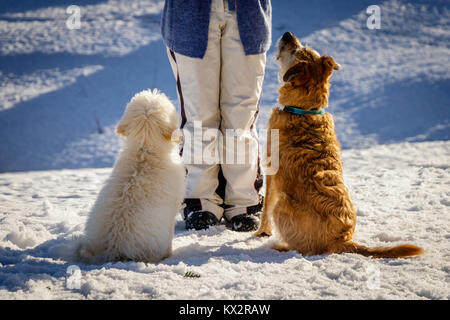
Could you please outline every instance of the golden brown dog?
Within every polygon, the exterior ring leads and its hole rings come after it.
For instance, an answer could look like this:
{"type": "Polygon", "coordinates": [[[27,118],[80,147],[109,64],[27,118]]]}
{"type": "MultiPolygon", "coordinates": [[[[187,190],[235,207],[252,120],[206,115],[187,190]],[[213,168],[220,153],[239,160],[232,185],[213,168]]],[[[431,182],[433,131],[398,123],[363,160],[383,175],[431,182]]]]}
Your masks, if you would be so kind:
{"type": "Polygon", "coordinates": [[[279,130],[279,171],[274,175],[266,176],[266,195],[258,236],[271,235],[271,219],[279,234],[282,241],[274,247],[279,250],[295,250],[304,255],[313,255],[331,253],[355,253],[378,258],[392,258],[412,256],[424,253],[421,248],[411,245],[401,245],[389,248],[367,248],[354,242],[353,237],[356,221],[356,212],[343,179],[342,165],[340,157],[340,147],[334,129],[333,117],[328,113],[321,114],[322,108],[328,107],[329,81],[333,70],[339,70],[340,66],[331,57],[321,56],[314,50],[301,44],[297,38],[290,33],[286,33],[278,43],[277,61],[280,65],[280,73],[284,82],[279,91],[279,103],[283,106],[291,106],[294,114],[278,109],[273,109],[269,122],[269,132],[273,129],[279,130]],[[308,111],[313,114],[299,114],[297,109],[308,111]]]}

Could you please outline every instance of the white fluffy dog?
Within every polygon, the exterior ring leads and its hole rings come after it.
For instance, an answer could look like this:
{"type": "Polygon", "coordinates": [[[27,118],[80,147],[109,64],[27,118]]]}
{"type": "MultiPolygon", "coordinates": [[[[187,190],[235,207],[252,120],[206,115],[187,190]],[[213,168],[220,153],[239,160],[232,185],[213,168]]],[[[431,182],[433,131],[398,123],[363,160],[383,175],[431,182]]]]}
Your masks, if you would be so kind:
{"type": "Polygon", "coordinates": [[[154,91],[146,90],[135,95],[127,105],[125,112],[116,129],[117,133],[126,138],[124,147],[115,164],[113,171],[100,193],[90,213],[85,230],[85,235],[78,252],[80,260],[90,263],[99,263],[108,261],[127,260],[150,262],[158,262],[171,254],[175,217],[180,209],[184,194],[185,184],[185,170],[177,149],[178,141],[172,140],[172,134],[177,128],[177,115],[174,106],[164,94],[154,91]]]}

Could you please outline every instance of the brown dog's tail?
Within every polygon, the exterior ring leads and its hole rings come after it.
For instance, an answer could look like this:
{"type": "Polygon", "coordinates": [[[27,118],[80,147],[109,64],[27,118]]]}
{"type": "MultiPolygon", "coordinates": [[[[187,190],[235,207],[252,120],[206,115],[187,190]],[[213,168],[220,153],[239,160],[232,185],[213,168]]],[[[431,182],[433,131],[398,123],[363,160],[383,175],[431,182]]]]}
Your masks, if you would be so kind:
{"type": "Polygon", "coordinates": [[[353,242],[349,242],[344,244],[339,248],[340,252],[355,253],[363,255],[368,257],[379,258],[398,258],[409,257],[422,254],[425,252],[423,249],[415,245],[405,244],[392,247],[387,247],[369,248],[365,247],[353,242]]]}

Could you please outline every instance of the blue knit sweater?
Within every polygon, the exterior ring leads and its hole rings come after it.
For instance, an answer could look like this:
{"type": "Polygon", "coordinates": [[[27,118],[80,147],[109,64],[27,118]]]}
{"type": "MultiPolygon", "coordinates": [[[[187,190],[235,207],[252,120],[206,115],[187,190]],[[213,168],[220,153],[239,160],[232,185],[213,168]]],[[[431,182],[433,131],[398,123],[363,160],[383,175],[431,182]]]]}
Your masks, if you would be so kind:
{"type": "MultiPolygon", "coordinates": [[[[161,27],[162,35],[166,46],[173,51],[186,56],[197,58],[203,58],[208,44],[208,33],[211,5],[211,0],[166,0],[163,11],[161,27]]],[[[259,54],[265,52],[269,49],[271,42],[271,4],[270,0],[228,0],[228,6],[231,11],[236,10],[240,37],[246,55],[259,54]]]]}

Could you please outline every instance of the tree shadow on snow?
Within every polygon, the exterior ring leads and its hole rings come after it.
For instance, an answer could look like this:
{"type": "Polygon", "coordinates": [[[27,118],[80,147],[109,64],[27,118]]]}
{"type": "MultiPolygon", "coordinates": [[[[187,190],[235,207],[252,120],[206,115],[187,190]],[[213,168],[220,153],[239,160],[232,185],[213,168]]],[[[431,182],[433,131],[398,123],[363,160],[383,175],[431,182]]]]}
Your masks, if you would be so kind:
{"type": "Polygon", "coordinates": [[[2,0],[2,5],[0,8],[0,14],[9,13],[15,13],[22,12],[30,10],[36,10],[45,8],[50,7],[67,7],[71,5],[78,5],[82,6],[98,4],[103,2],[107,2],[107,0],[84,0],[80,1],[74,0],[38,0],[40,1],[32,0],[19,0],[21,1],[13,0],[2,0]]]}
{"type": "MultiPolygon", "coordinates": [[[[385,144],[406,141],[423,141],[446,140],[450,139],[450,110],[447,106],[450,100],[450,80],[441,80],[433,82],[429,81],[393,83],[380,88],[376,88],[362,101],[358,99],[353,100],[348,106],[350,110],[354,105],[353,118],[359,131],[364,136],[374,136],[379,144],[385,144]]],[[[354,147],[351,141],[344,141],[343,147],[354,147]]]]}
{"type": "Polygon", "coordinates": [[[373,4],[373,1],[367,0],[340,1],[330,0],[318,0],[314,1],[304,0],[297,0],[295,1],[272,1],[273,10],[272,11],[272,20],[273,30],[272,39],[273,41],[271,50],[275,50],[274,45],[278,38],[287,31],[294,32],[301,40],[315,31],[336,26],[342,21],[354,15],[366,10],[367,7],[373,4]],[[287,30],[287,25],[295,22],[298,24],[297,30],[287,30]]]}
{"type": "MultiPolygon", "coordinates": [[[[180,247],[174,250],[171,256],[160,262],[160,264],[171,265],[176,265],[181,262],[187,265],[194,266],[200,266],[206,264],[212,259],[219,258],[222,260],[235,264],[239,263],[243,261],[248,261],[256,263],[277,263],[281,264],[292,257],[301,258],[302,256],[294,251],[284,252],[279,252],[271,248],[271,240],[254,247],[254,244],[249,244],[249,248],[237,248],[233,245],[240,244],[244,244],[251,241],[258,240],[250,233],[246,239],[236,239],[215,245],[191,244],[180,247]]],[[[211,231],[211,236],[218,236],[218,233],[226,232],[225,228],[221,230],[217,228],[213,228],[215,232],[211,231]]]]}
{"type": "MultiPolygon", "coordinates": [[[[112,269],[132,271],[138,273],[143,272],[146,273],[145,269],[141,271],[136,262],[129,261],[104,263],[97,265],[86,264],[73,260],[73,253],[77,242],[66,235],[63,235],[57,238],[46,241],[32,248],[22,250],[0,247],[0,286],[9,291],[28,290],[30,280],[36,281],[43,280],[59,280],[65,282],[69,276],[68,267],[75,265],[83,272],[105,269],[112,269]]],[[[323,258],[324,256],[303,257],[294,251],[280,252],[269,248],[270,241],[256,248],[236,248],[232,245],[246,242],[255,238],[251,235],[246,239],[238,239],[215,245],[192,244],[175,249],[171,256],[156,264],[156,266],[176,266],[181,262],[188,266],[201,266],[208,263],[212,259],[218,258],[233,264],[247,261],[262,264],[266,263],[277,264],[282,264],[287,260],[292,258],[303,259],[311,261],[323,258]]],[[[217,231],[213,234],[217,236],[217,231]]]]}
{"type": "MultiPolygon", "coordinates": [[[[75,162],[54,163],[53,160],[72,143],[100,133],[99,127],[114,125],[119,119],[127,102],[137,92],[144,89],[156,87],[167,94],[173,101],[177,100],[175,83],[162,39],[158,39],[122,57],[106,57],[101,55],[49,54],[35,53],[4,57],[0,58],[0,67],[4,72],[19,75],[29,74],[33,71],[55,69],[65,72],[75,68],[91,65],[101,65],[103,69],[92,74],[77,77],[74,83],[24,102],[20,102],[12,108],[0,112],[0,135],[2,139],[0,146],[0,172],[13,171],[42,170],[86,167],[86,165],[75,162]]],[[[370,1],[362,0],[341,2],[329,0],[311,1],[273,1],[273,42],[286,31],[282,21],[288,20],[303,22],[301,37],[320,29],[337,24],[342,20],[365,9],[370,1]]],[[[9,1],[3,6],[3,10],[20,12],[55,5],[67,5],[67,1],[27,1],[23,2],[9,1]]],[[[89,167],[101,167],[112,166],[115,158],[98,155],[86,154],[93,159],[87,162],[89,167]]],[[[151,14],[137,17],[141,20],[142,27],[159,30],[160,14],[151,14]]],[[[90,0],[87,4],[103,2],[99,0],[90,0]]]]}
{"type": "Polygon", "coordinates": [[[8,291],[27,290],[29,280],[44,280],[52,278],[65,278],[67,274],[67,267],[73,263],[58,260],[57,251],[66,245],[70,244],[71,240],[64,239],[64,237],[60,237],[45,242],[32,248],[22,250],[18,250],[9,248],[0,247],[0,263],[2,266],[0,269],[0,287],[5,287],[8,291]]]}
{"type": "MultiPolygon", "coordinates": [[[[13,171],[43,170],[67,168],[78,168],[78,164],[67,164],[55,165],[52,161],[72,142],[85,138],[92,134],[99,134],[99,126],[104,127],[115,124],[120,118],[127,103],[135,93],[148,88],[158,88],[170,96],[176,96],[173,76],[162,40],[152,42],[125,56],[113,57],[65,54],[48,55],[40,53],[1,58],[2,69],[10,72],[27,73],[37,70],[42,66],[47,69],[56,68],[63,71],[90,65],[101,65],[103,69],[87,76],[80,75],[74,83],[59,89],[18,104],[11,108],[0,112],[0,135],[2,139],[0,146],[0,172],[13,171]]],[[[92,167],[112,166],[114,159],[108,159],[107,163],[99,159],[92,167]]]]}

